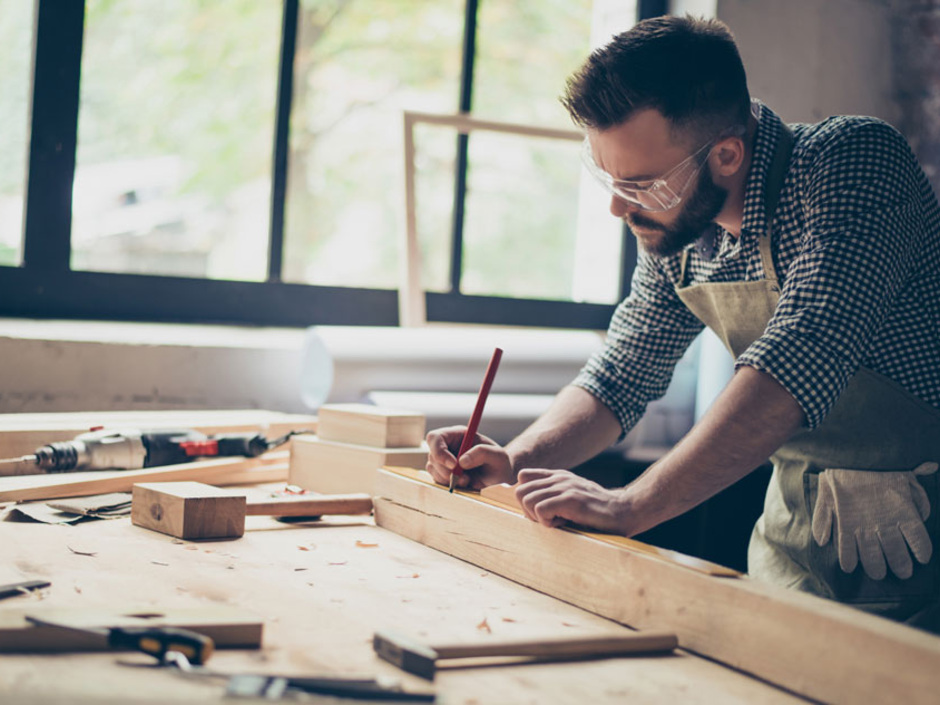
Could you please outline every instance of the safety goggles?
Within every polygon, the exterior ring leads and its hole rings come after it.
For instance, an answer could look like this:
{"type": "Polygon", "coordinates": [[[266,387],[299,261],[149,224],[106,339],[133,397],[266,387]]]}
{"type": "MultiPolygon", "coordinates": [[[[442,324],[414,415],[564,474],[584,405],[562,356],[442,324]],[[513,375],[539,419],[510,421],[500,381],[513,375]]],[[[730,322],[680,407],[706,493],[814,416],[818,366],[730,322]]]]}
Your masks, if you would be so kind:
{"type": "Polygon", "coordinates": [[[739,135],[744,131],[743,127],[736,127],[725,131],[657,179],[641,181],[633,181],[614,178],[596,164],[589,140],[585,139],[582,146],[581,157],[585,166],[592,176],[614,196],[645,211],[660,212],[671,210],[680,203],[704,165],[712,147],[720,140],[733,135],[739,135]]]}

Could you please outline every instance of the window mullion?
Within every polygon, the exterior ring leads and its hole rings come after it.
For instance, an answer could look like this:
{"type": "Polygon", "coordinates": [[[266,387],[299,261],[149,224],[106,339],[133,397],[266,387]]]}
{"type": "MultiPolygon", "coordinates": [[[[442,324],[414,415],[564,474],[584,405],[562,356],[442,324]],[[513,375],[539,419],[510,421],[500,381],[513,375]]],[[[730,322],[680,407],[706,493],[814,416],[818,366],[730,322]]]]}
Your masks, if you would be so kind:
{"type": "Polygon", "coordinates": [[[26,196],[23,262],[25,267],[46,270],[68,270],[70,262],[71,246],[70,240],[73,178],[75,170],[80,77],[85,3],[81,0],[38,0],[36,13],[30,117],[31,126],[26,196]]]}
{"type": "MultiPolygon", "coordinates": [[[[457,147],[455,167],[455,181],[450,278],[450,289],[452,293],[459,293],[462,271],[463,237],[468,159],[469,135],[459,134],[457,140],[457,147]]],[[[460,112],[469,113],[472,108],[473,70],[474,69],[478,0],[466,0],[459,107],[460,112]]]]}
{"type": "Polygon", "coordinates": [[[269,239],[268,281],[281,281],[282,275],[284,232],[284,218],[286,202],[289,152],[289,128],[293,91],[294,64],[299,13],[299,0],[284,0],[278,85],[272,175],[271,218],[269,239]]]}

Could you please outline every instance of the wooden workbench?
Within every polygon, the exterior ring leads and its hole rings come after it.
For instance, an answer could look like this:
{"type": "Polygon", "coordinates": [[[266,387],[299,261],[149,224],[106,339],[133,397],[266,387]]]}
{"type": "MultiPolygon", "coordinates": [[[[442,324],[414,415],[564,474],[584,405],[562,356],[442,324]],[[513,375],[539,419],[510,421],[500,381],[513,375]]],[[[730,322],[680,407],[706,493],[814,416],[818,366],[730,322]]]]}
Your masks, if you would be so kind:
{"type": "MultiPolygon", "coordinates": [[[[232,541],[188,543],[130,525],[129,519],[83,522],[69,527],[0,521],[0,583],[31,579],[49,579],[53,585],[42,594],[0,600],[0,611],[36,607],[112,608],[118,603],[155,610],[227,604],[248,608],[264,620],[264,644],[261,651],[218,651],[209,664],[219,670],[321,675],[383,675],[401,677],[406,687],[427,688],[427,681],[403,674],[373,655],[370,636],[378,628],[394,629],[434,641],[462,641],[568,635],[625,630],[619,625],[374,526],[371,519],[334,518],[311,526],[286,525],[265,517],[249,517],[245,537],[232,541]]],[[[440,703],[577,703],[590,702],[777,703],[802,702],[794,695],[711,661],[680,651],[670,656],[621,658],[582,662],[441,670],[434,684],[440,703]]],[[[4,655],[0,659],[0,703],[218,701],[224,688],[216,682],[187,679],[170,670],[122,666],[117,661],[147,663],[147,657],[127,653],[4,655]]]]}

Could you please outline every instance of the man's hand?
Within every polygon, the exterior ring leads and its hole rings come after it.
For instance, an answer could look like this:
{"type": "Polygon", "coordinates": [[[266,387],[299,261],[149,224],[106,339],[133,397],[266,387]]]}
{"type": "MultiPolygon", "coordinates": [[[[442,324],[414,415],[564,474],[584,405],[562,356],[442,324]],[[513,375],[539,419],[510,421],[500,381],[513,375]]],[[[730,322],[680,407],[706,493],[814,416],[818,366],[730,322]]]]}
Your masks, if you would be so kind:
{"type": "MultiPolygon", "coordinates": [[[[505,449],[488,437],[478,434],[474,439],[474,445],[460,457],[460,466],[464,472],[456,476],[455,485],[460,488],[478,490],[486,486],[505,482],[514,483],[514,472],[510,458],[505,449]]],[[[439,484],[448,485],[457,464],[455,453],[459,451],[466,430],[466,426],[454,426],[435,430],[428,433],[426,438],[429,448],[429,457],[426,469],[439,484]]]]}
{"type": "Polygon", "coordinates": [[[528,518],[550,527],[557,527],[567,521],[608,532],[623,534],[627,516],[626,495],[623,490],[610,490],[566,470],[532,469],[523,469],[518,474],[519,484],[516,490],[516,496],[528,518]]]}

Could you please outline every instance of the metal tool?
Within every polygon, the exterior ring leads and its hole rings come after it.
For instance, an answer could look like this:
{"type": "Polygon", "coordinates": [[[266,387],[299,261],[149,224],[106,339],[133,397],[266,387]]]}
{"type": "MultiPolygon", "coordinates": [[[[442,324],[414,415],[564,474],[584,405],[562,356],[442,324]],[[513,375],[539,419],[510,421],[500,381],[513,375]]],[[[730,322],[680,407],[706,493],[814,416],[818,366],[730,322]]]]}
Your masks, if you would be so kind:
{"type": "Polygon", "coordinates": [[[94,429],[69,441],[53,442],[38,448],[35,453],[17,458],[0,460],[0,464],[30,462],[49,473],[85,470],[121,469],[127,470],[184,463],[202,457],[229,457],[234,456],[255,457],[286,442],[291,436],[311,432],[307,430],[293,431],[279,438],[269,440],[262,434],[254,432],[217,434],[210,436],[191,429],[172,429],[144,431],[135,429],[94,429]]]}
{"type": "Polygon", "coordinates": [[[591,657],[608,657],[633,653],[669,652],[678,647],[678,640],[674,634],[659,632],[640,632],[629,634],[532,641],[509,641],[489,643],[442,645],[429,646],[402,635],[391,632],[376,632],[373,639],[374,650],[380,657],[407,672],[432,680],[435,674],[439,660],[484,657],[530,657],[541,661],[579,659],[591,657]]]}
{"type": "Polygon", "coordinates": [[[260,698],[271,700],[289,698],[299,692],[345,698],[353,698],[361,700],[380,700],[414,702],[435,702],[435,693],[427,691],[404,691],[398,679],[385,677],[305,677],[264,674],[231,674],[191,664],[182,653],[170,652],[162,664],[177,668],[181,674],[188,676],[227,679],[226,697],[260,698]]]}
{"type": "Polygon", "coordinates": [[[9,584],[0,585],[0,599],[18,596],[28,594],[33,591],[47,587],[51,585],[50,581],[36,580],[32,580],[9,584]]]}
{"type": "Polygon", "coordinates": [[[78,627],[28,615],[24,618],[33,624],[76,632],[103,639],[103,643],[112,649],[137,651],[151,655],[163,663],[172,652],[181,655],[187,659],[187,663],[203,665],[210,657],[214,650],[214,642],[209,637],[189,630],[172,627],[126,627],[94,628],[78,627]]]}

